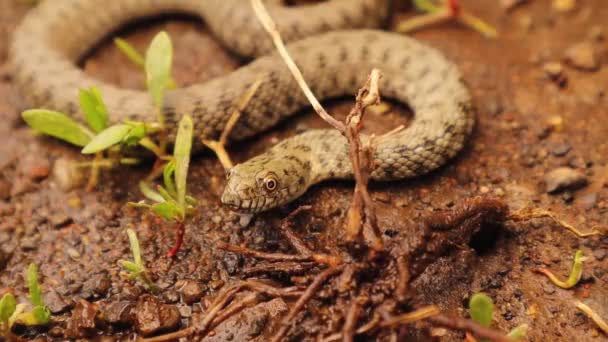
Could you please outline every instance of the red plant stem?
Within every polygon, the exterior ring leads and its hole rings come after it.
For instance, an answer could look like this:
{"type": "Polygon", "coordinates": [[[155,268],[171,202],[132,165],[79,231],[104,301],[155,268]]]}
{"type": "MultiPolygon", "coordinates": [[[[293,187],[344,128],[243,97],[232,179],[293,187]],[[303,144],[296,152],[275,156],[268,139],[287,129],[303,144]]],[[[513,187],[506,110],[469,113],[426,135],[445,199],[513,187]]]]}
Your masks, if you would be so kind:
{"type": "Polygon", "coordinates": [[[170,257],[174,257],[180,249],[183,243],[183,241],[185,230],[185,226],[184,222],[178,222],[176,228],[176,241],[174,247],[168,252],[167,256],[170,257]]]}

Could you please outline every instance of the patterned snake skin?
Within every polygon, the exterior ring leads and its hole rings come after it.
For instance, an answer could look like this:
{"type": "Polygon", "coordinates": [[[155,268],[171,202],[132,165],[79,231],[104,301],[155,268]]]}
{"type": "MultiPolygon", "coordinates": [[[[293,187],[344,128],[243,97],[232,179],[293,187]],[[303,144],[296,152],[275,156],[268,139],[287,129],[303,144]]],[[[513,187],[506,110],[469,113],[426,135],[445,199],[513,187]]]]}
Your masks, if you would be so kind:
{"type": "MultiPolygon", "coordinates": [[[[382,95],[408,104],[416,114],[408,129],[379,141],[375,158],[378,166],[372,175],[375,180],[392,180],[418,176],[437,168],[455,155],[462,147],[473,126],[474,118],[469,92],[462,82],[458,69],[434,49],[401,35],[366,29],[380,26],[388,15],[391,0],[335,0],[299,7],[283,7],[276,0],[267,2],[269,11],[284,38],[290,42],[288,48],[316,96],[321,99],[355,94],[373,67],[380,68],[384,75],[380,87],[382,95]]],[[[15,82],[29,105],[63,111],[79,118],[77,99],[78,89],[94,85],[100,89],[114,122],[126,119],[153,121],[155,116],[152,101],[146,92],[119,88],[90,78],[75,63],[96,43],[116,29],[135,19],[169,13],[186,13],[200,16],[220,41],[233,51],[245,57],[263,56],[274,48],[246,0],[46,0],[28,14],[15,33],[10,55],[15,82]]],[[[196,136],[213,138],[219,135],[240,97],[256,80],[263,79],[262,85],[247,107],[231,136],[231,140],[244,139],[269,128],[307,105],[307,101],[277,54],[271,54],[257,59],[229,74],[207,82],[172,91],[167,94],[165,112],[172,136],[179,116],[188,113],[193,116],[196,136]]],[[[279,206],[300,196],[313,184],[329,178],[352,178],[345,139],[336,130],[313,130],[283,141],[265,153],[231,169],[222,202],[236,210],[256,212],[279,206]]]]}

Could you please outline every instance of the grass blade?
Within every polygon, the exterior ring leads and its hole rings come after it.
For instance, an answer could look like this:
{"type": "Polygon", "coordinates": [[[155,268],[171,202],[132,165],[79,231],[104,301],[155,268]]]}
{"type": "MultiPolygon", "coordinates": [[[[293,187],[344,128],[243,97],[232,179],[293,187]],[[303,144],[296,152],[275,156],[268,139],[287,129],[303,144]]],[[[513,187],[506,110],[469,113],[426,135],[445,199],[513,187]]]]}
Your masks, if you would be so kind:
{"type": "Polygon", "coordinates": [[[38,282],[38,268],[35,263],[31,263],[28,267],[26,275],[26,279],[29,292],[28,298],[31,303],[36,306],[44,306],[42,299],[41,291],[38,282]]]}
{"type": "Polygon", "coordinates": [[[143,69],[145,67],[145,63],[144,58],[139,51],[138,51],[130,44],[126,41],[120,38],[114,38],[114,42],[118,49],[122,52],[135,64],[143,69]]]}
{"type": "Polygon", "coordinates": [[[81,89],[79,93],[79,100],[80,106],[85,116],[85,118],[90,127],[97,133],[103,131],[108,126],[108,115],[107,108],[102,99],[101,94],[97,88],[91,86],[90,90],[81,89]]]}
{"type": "Polygon", "coordinates": [[[171,78],[171,68],[173,56],[173,47],[169,36],[165,31],[161,31],[154,37],[147,50],[145,58],[145,66],[147,86],[157,109],[162,109],[163,103],[164,92],[171,78]]]}
{"type": "Polygon", "coordinates": [[[190,159],[190,155],[192,143],[193,127],[193,123],[191,118],[189,115],[185,115],[180,121],[174,148],[175,172],[175,181],[177,193],[177,200],[181,207],[185,209],[186,203],[185,199],[186,195],[186,191],[187,177],[190,159]]]}

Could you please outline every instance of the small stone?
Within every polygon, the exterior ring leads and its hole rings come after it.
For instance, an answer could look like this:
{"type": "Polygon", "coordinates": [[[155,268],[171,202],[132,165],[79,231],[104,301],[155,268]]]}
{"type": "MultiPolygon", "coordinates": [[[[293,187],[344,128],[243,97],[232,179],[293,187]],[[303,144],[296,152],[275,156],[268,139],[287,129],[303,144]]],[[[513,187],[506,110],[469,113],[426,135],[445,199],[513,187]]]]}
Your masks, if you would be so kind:
{"type": "Polygon", "coordinates": [[[254,215],[250,214],[240,214],[239,217],[239,226],[240,224],[241,228],[245,228],[248,227],[253,218],[254,215]]]}
{"type": "Polygon", "coordinates": [[[374,200],[384,203],[390,203],[390,196],[386,193],[378,193],[374,195],[374,200]]]}
{"type": "Polygon", "coordinates": [[[135,326],[138,332],[143,336],[150,336],[162,332],[167,332],[176,330],[179,326],[180,322],[180,311],[173,305],[163,304],[153,296],[145,294],[140,297],[135,308],[135,326]]]}
{"type": "Polygon", "coordinates": [[[585,195],[580,198],[580,202],[582,206],[585,210],[589,210],[595,207],[597,202],[597,197],[598,199],[597,193],[593,192],[585,195]]]}
{"type": "Polygon", "coordinates": [[[133,323],[134,317],[133,313],[134,303],[129,301],[119,301],[117,302],[112,302],[104,306],[101,310],[101,318],[111,324],[122,325],[129,325],[133,323]]]}
{"type": "Polygon", "coordinates": [[[94,304],[90,303],[85,300],[81,299],[77,303],[73,310],[70,318],[67,323],[66,335],[72,339],[90,337],[95,334],[96,330],[95,319],[98,312],[98,307],[94,304]]]}
{"type": "Polygon", "coordinates": [[[550,117],[547,121],[548,127],[554,132],[559,132],[563,131],[564,123],[563,118],[560,116],[555,116],[555,115],[550,117]]]}
{"type": "Polygon", "coordinates": [[[543,65],[543,70],[549,79],[556,80],[559,78],[563,75],[563,67],[561,63],[557,62],[548,62],[543,65]]]}
{"type": "Polygon", "coordinates": [[[44,299],[45,304],[53,314],[59,314],[64,312],[68,310],[71,306],[71,304],[67,302],[55,291],[51,290],[45,294],[44,299]]]}
{"type": "Polygon", "coordinates": [[[605,249],[600,248],[593,251],[593,255],[596,260],[601,261],[605,258],[607,254],[607,250],[605,249]]]}
{"type": "Polygon", "coordinates": [[[571,189],[571,190],[579,188],[587,184],[587,179],[585,175],[579,171],[568,167],[560,167],[551,171],[544,176],[544,181],[546,188],[546,192],[551,193],[555,193],[567,189],[571,189]]]}
{"type": "Polygon", "coordinates": [[[163,298],[166,303],[176,303],[179,301],[180,297],[178,292],[176,291],[170,290],[163,292],[163,298]]]}
{"type": "Polygon", "coordinates": [[[592,44],[588,42],[583,42],[575,45],[567,49],[565,53],[565,61],[570,65],[575,68],[585,71],[594,71],[598,69],[600,65],[594,48],[592,44]]]}
{"type": "Polygon", "coordinates": [[[551,153],[556,156],[563,156],[567,154],[571,149],[571,145],[567,142],[563,142],[558,144],[551,147],[551,153]]]}
{"type": "Polygon", "coordinates": [[[553,284],[547,284],[543,286],[543,291],[547,294],[552,294],[556,292],[555,288],[553,284]]]}
{"type": "Polygon", "coordinates": [[[40,181],[48,177],[48,176],[50,172],[50,168],[48,160],[44,159],[40,160],[38,160],[30,166],[27,172],[29,178],[36,181],[40,181]]]}
{"type": "Polygon", "coordinates": [[[11,192],[12,184],[7,181],[8,180],[0,179],[0,200],[7,200],[10,198],[11,194],[11,192]]]}
{"type": "Polygon", "coordinates": [[[573,10],[576,6],[576,0],[553,0],[552,4],[552,8],[558,12],[569,12],[573,10]]]}
{"type": "Polygon", "coordinates": [[[487,194],[490,190],[490,188],[486,186],[481,186],[479,190],[480,193],[483,194],[487,194]]]}
{"type": "Polygon", "coordinates": [[[211,221],[215,224],[220,224],[222,221],[222,217],[218,215],[214,215],[211,219],[211,221]]]}
{"type": "Polygon", "coordinates": [[[62,228],[72,223],[73,219],[65,213],[61,212],[57,212],[57,213],[52,214],[49,219],[50,223],[52,224],[54,228],[62,228]]]}
{"type": "Polygon", "coordinates": [[[189,306],[185,305],[181,305],[178,309],[182,318],[188,318],[192,316],[192,308],[189,306]]]}
{"type": "Polygon", "coordinates": [[[239,256],[234,253],[229,252],[225,253],[222,259],[224,266],[229,275],[237,274],[235,273],[239,270],[240,260],[239,256]]]}
{"type": "Polygon", "coordinates": [[[110,289],[111,285],[111,281],[107,273],[103,272],[103,273],[96,274],[91,277],[84,283],[82,291],[83,296],[88,299],[93,298],[97,298],[104,297],[110,289]]]}
{"type": "Polygon", "coordinates": [[[196,302],[200,300],[203,294],[203,288],[199,282],[192,280],[187,280],[180,284],[175,284],[178,286],[178,290],[181,295],[183,302],[187,304],[191,304],[196,302]]]}
{"type": "Polygon", "coordinates": [[[22,239],[21,240],[20,246],[23,251],[32,251],[37,250],[39,242],[39,236],[33,236],[29,237],[26,237],[22,239]]]}
{"type": "Polygon", "coordinates": [[[53,181],[57,184],[60,189],[64,191],[68,191],[73,189],[83,184],[85,178],[81,169],[75,166],[75,162],[72,160],[64,158],[60,158],[55,161],[53,166],[52,177],[53,181]]]}

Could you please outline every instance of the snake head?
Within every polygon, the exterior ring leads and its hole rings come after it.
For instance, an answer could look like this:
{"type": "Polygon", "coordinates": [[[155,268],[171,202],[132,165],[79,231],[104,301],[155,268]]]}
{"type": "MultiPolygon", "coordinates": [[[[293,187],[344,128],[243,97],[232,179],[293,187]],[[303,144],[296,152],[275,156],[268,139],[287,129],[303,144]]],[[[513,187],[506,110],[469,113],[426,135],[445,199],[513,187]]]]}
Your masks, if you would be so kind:
{"type": "Polygon", "coordinates": [[[227,172],[227,184],[221,197],[222,203],[236,211],[254,213],[263,211],[286,204],[304,193],[308,189],[309,171],[310,167],[300,160],[292,156],[281,158],[267,153],[251,159],[244,163],[236,165],[227,172]]]}

